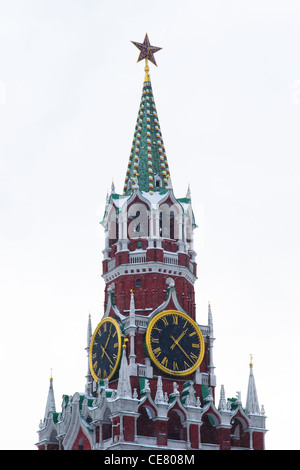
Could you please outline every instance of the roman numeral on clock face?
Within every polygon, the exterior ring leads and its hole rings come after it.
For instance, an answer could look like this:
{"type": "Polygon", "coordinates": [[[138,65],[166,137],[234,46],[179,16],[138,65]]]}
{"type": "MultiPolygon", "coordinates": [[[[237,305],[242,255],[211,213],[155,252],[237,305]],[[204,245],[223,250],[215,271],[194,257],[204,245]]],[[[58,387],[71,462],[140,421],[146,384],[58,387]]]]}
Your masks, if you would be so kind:
{"type": "Polygon", "coordinates": [[[190,356],[191,361],[196,361],[198,357],[193,353],[191,351],[190,356]]]}
{"type": "Polygon", "coordinates": [[[152,338],[151,336],[151,343],[155,343],[158,344],[159,343],[159,339],[157,338],[152,338]]]}
{"type": "Polygon", "coordinates": [[[168,360],[166,356],[165,356],[161,362],[162,365],[167,368],[168,366],[168,360]]]}

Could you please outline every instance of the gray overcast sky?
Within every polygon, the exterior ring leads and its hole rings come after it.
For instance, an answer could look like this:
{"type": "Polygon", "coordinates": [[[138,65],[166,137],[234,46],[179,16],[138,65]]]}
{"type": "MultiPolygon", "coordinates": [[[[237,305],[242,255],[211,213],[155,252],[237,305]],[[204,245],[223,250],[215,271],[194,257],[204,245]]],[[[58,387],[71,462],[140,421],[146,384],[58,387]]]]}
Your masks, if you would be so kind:
{"type": "Polygon", "coordinates": [[[60,409],[62,395],[84,390],[86,368],[86,328],[90,310],[94,329],[103,314],[104,283],[101,277],[101,263],[104,238],[99,222],[103,216],[106,194],[113,178],[118,193],[122,191],[142,89],[143,63],[136,63],[138,51],[129,41],[142,42],[146,31],[152,44],[164,48],[156,54],[157,68],[150,66],[152,85],[176,197],[184,197],[189,183],[198,228],[195,234],[199,277],[196,284],[197,321],[207,325],[207,303],[211,301],[216,339],[214,352],[217,380],[217,404],[220,385],[224,384],[227,398],[240,391],[245,405],[249,370],[249,356],[252,352],[259,402],[265,406],[268,430],[266,444],[268,449],[299,449],[299,297],[300,225],[299,221],[300,27],[300,3],[292,0],[152,1],[150,6],[139,1],[63,0],[1,0],[0,5],[0,234],[1,377],[0,398],[1,419],[0,449],[33,449],[36,441],[39,421],[44,415],[51,367],[53,371],[57,408],[60,409]]]}

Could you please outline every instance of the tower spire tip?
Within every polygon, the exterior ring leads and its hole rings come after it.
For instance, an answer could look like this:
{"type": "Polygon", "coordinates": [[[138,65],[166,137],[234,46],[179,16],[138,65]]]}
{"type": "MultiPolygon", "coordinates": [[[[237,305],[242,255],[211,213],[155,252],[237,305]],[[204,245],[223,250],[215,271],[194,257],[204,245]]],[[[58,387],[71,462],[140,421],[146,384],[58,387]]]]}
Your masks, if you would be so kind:
{"type": "Polygon", "coordinates": [[[152,46],[148,37],[148,34],[146,33],[143,43],[139,43],[137,42],[131,41],[140,51],[140,53],[137,62],[141,61],[141,60],[145,59],[145,82],[150,82],[149,70],[148,59],[155,65],[157,66],[154,56],[155,55],[153,54],[162,49],[159,47],[152,46]]]}

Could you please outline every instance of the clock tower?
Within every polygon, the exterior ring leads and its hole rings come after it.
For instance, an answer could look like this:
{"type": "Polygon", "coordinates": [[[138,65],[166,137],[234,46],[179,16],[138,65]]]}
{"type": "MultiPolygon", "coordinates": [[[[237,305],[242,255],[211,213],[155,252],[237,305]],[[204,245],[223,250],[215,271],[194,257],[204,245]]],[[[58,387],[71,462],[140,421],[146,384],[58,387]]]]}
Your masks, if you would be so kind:
{"type": "Polygon", "coordinates": [[[142,94],[122,193],[117,193],[114,184],[107,198],[102,224],[105,234],[105,245],[103,251],[103,278],[105,285],[105,308],[93,333],[90,318],[88,324],[88,372],[86,378],[85,392],[63,397],[62,411],[57,413],[55,407],[52,377],[51,379],[45,417],[40,423],[38,449],[132,450],[155,449],[166,450],[233,449],[237,448],[264,449],[265,419],[264,410],[259,408],[251,360],[246,409],[242,407],[241,394],[226,400],[224,387],[221,386],[220,399],[217,405],[215,394],[216,381],[213,353],[214,337],[211,305],[208,306],[207,324],[199,323],[196,311],[194,286],[197,278],[196,254],[194,250],[194,230],[196,226],[189,187],[185,196],[178,198],[174,192],[149,74],[149,62],[156,64],[154,55],[160,48],[152,46],[146,33],[143,43],[133,43],[140,51],[138,60],[145,60],[145,75],[142,94]]]}

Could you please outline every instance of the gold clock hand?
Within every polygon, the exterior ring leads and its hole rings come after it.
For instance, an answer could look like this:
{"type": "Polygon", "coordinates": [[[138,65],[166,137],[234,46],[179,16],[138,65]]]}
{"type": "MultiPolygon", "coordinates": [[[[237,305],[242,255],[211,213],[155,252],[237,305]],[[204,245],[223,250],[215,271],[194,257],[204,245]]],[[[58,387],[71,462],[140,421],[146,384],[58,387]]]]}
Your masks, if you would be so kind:
{"type": "Polygon", "coordinates": [[[172,335],[171,338],[174,342],[174,344],[178,346],[188,359],[190,360],[190,357],[188,355],[181,346],[178,341],[179,340],[176,340],[172,335]]]}
{"type": "Polygon", "coordinates": [[[103,347],[102,345],[103,350],[101,358],[103,358],[104,353],[107,347],[111,334],[111,326],[110,328],[109,335],[108,337],[105,345],[103,349],[103,347]]]}
{"type": "Polygon", "coordinates": [[[172,336],[170,336],[171,338],[174,342],[170,347],[170,349],[172,349],[173,350],[177,343],[177,340],[172,336]]]}
{"type": "Polygon", "coordinates": [[[169,348],[173,350],[176,345],[176,343],[178,343],[186,333],[187,331],[187,329],[183,331],[177,339],[176,341],[173,337],[174,336],[171,336],[171,340],[172,338],[174,342],[173,345],[169,348]]]}
{"type": "Polygon", "coordinates": [[[113,365],[114,365],[109,356],[102,345],[101,346],[103,350],[103,351],[102,358],[104,353],[105,354],[111,363],[113,365]]]}

